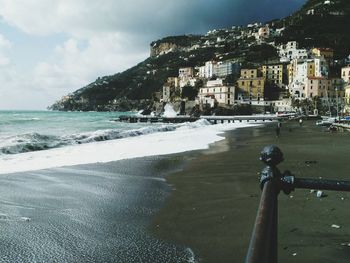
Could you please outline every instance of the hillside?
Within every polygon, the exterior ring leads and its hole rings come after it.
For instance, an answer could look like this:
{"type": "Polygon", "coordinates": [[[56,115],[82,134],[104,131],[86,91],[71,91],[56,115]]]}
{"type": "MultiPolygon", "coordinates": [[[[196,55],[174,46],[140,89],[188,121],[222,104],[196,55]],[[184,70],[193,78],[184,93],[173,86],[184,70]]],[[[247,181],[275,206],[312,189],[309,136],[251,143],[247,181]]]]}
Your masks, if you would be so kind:
{"type": "Polygon", "coordinates": [[[298,12],[284,19],[272,21],[268,23],[271,29],[285,28],[282,34],[268,39],[262,43],[251,36],[250,32],[261,25],[241,27],[234,27],[227,29],[213,30],[204,35],[171,36],[150,43],[150,57],[137,65],[121,73],[99,78],[94,82],[64,97],[49,108],[55,110],[80,110],[87,111],[91,110],[104,111],[140,109],[152,103],[155,92],[161,91],[164,83],[168,77],[177,76],[179,67],[194,67],[203,65],[208,60],[232,60],[239,61],[244,66],[255,66],[278,60],[276,49],[271,43],[284,43],[290,40],[297,40],[302,47],[330,47],[334,49],[336,58],[344,58],[350,54],[350,37],[347,28],[350,15],[350,0],[337,0],[325,5],[323,0],[309,0],[298,12]],[[311,15],[309,10],[313,10],[311,15]]]}

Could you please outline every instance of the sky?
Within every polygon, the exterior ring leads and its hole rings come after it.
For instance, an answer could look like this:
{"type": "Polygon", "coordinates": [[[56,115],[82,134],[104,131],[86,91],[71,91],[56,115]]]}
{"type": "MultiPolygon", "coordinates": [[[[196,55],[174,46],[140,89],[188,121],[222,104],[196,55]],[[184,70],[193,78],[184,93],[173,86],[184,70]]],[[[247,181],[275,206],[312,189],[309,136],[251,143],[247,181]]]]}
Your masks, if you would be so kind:
{"type": "Polygon", "coordinates": [[[168,35],[195,34],[205,33],[209,30],[228,27],[235,25],[245,25],[252,22],[262,22],[287,16],[304,4],[305,0],[49,0],[0,0],[0,110],[26,109],[31,110],[42,110],[63,96],[88,84],[100,77],[120,72],[142,61],[149,56],[149,43],[168,35]]]}

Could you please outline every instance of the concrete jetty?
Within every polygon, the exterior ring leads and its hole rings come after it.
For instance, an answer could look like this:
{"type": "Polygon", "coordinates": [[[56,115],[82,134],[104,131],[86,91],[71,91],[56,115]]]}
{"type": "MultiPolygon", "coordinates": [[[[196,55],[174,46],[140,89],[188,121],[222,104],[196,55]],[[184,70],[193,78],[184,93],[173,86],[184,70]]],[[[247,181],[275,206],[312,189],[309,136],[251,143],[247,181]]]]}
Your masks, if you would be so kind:
{"type": "Polygon", "coordinates": [[[132,123],[137,123],[141,122],[148,123],[175,123],[194,122],[203,119],[208,121],[212,123],[212,124],[223,123],[246,122],[257,122],[277,121],[283,118],[273,115],[260,115],[238,116],[202,116],[198,117],[184,116],[166,117],[162,116],[149,116],[151,115],[139,116],[133,115],[129,116],[125,115],[120,117],[116,119],[116,121],[132,123]]]}

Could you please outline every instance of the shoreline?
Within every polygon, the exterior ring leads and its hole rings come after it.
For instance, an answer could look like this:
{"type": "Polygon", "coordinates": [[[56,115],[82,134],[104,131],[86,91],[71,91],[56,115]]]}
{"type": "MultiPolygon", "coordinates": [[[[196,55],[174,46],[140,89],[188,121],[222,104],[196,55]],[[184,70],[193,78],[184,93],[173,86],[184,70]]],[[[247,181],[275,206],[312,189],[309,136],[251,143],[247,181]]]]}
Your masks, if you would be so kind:
{"type": "Polygon", "coordinates": [[[227,130],[249,127],[253,127],[260,124],[254,123],[237,123],[212,125],[203,120],[198,122],[176,125],[165,125],[157,127],[145,127],[146,131],[143,133],[138,130],[130,130],[131,136],[112,140],[97,141],[89,143],[77,144],[45,150],[28,152],[11,155],[3,155],[0,159],[0,174],[34,171],[59,167],[100,163],[106,163],[121,160],[136,158],[174,154],[197,150],[207,149],[210,144],[222,140],[221,134],[227,130]]]}
{"type": "MultiPolygon", "coordinates": [[[[322,131],[313,121],[304,122],[303,127],[299,127],[298,122],[283,123],[280,138],[276,138],[274,126],[265,126],[252,129],[239,129],[225,133],[225,140],[213,144],[213,149],[223,147],[224,151],[208,155],[202,152],[185,166],[183,171],[169,175],[166,178],[173,190],[165,205],[156,216],[150,229],[156,237],[191,247],[202,262],[242,262],[248,246],[260,198],[260,191],[258,183],[258,174],[264,166],[258,159],[261,150],[265,145],[276,144],[284,152],[285,160],[280,166],[281,171],[289,169],[297,176],[310,177],[322,177],[332,179],[347,179],[347,150],[350,145],[347,133],[330,133],[322,131]],[[338,167],[336,175],[334,171],[334,167],[338,167]],[[316,161],[310,165],[309,160],[316,161]],[[328,156],[332,153],[333,157],[328,156]]],[[[287,196],[279,194],[279,262],[348,262],[350,257],[350,248],[345,244],[349,243],[350,226],[347,224],[349,193],[326,191],[327,197],[319,199],[307,190],[298,190],[287,196]],[[339,230],[332,228],[333,223],[341,226],[339,230]]]]}

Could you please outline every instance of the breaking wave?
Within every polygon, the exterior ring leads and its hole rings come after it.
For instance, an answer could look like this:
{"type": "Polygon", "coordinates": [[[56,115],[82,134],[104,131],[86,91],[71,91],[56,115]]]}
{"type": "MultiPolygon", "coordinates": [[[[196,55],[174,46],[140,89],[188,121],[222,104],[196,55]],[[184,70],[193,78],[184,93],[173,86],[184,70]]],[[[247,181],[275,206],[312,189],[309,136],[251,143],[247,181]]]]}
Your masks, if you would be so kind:
{"type": "Polygon", "coordinates": [[[0,144],[0,154],[14,154],[44,150],[66,146],[70,145],[90,143],[93,142],[113,140],[123,138],[140,136],[153,133],[162,132],[174,131],[178,129],[185,129],[198,128],[198,127],[210,125],[208,121],[204,120],[200,120],[193,123],[173,124],[155,125],[134,129],[127,130],[115,129],[99,130],[92,132],[79,133],[75,134],[60,136],[48,135],[36,133],[32,133],[24,134],[3,138],[0,144]]]}

